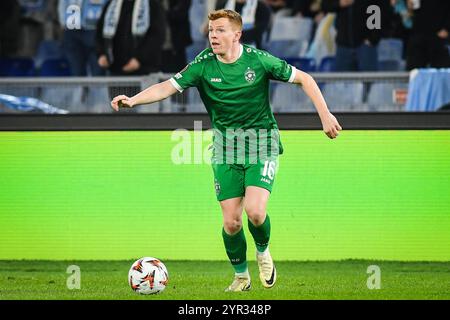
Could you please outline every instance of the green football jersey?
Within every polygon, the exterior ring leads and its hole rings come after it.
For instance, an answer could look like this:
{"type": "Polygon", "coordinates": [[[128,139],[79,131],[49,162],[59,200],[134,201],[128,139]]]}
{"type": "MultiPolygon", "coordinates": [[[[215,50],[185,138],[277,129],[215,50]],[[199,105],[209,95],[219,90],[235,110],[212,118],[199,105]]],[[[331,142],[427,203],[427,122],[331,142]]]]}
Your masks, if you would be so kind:
{"type": "MultiPolygon", "coordinates": [[[[269,83],[271,79],[287,82],[293,82],[295,75],[295,68],[285,61],[273,56],[265,51],[253,48],[247,45],[240,45],[240,56],[234,63],[224,63],[220,62],[210,47],[204,50],[190,63],[181,71],[173,76],[170,80],[176,89],[181,92],[190,87],[196,87],[210,117],[213,129],[221,133],[229,139],[227,132],[233,131],[239,135],[253,136],[255,131],[258,138],[263,130],[267,130],[269,138],[278,133],[278,127],[270,106],[269,93],[269,83]]],[[[279,154],[283,153],[280,141],[279,143],[279,154]]],[[[249,145],[245,147],[247,154],[249,151],[249,145]]],[[[232,148],[236,149],[235,141],[232,148]]]]}

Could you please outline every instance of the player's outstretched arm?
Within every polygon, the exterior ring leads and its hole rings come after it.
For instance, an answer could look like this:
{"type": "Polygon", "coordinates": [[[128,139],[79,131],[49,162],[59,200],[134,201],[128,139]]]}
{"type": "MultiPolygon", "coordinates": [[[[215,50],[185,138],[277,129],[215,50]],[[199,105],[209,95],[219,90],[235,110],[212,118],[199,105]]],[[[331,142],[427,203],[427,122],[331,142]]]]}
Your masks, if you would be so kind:
{"type": "Polygon", "coordinates": [[[335,117],[331,113],[329,110],[322,94],[314,79],[308,74],[300,70],[296,70],[296,75],[293,82],[301,86],[305,92],[312,101],[318,113],[322,123],[323,130],[328,137],[332,139],[336,138],[339,134],[342,128],[335,117]]]}
{"type": "Polygon", "coordinates": [[[119,111],[119,107],[132,107],[143,104],[148,104],[160,101],[178,92],[174,86],[173,86],[169,80],[153,85],[137,94],[131,98],[124,95],[119,95],[114,98],[111,102],[111,106],[115,111],[119,111]]]}

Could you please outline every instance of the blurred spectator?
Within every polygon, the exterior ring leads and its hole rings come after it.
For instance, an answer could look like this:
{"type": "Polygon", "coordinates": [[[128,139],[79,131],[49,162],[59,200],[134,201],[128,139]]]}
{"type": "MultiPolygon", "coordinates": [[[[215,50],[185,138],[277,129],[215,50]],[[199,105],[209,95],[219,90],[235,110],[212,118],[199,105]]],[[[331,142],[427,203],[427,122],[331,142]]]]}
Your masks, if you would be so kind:
{"type": "Polygon", "coordinates": [[[97,76],[104,75],[104,70],[97,64],[97,56],[95,51],[96,33],[96,28],[97,22],[100,17],[103,8],[108,0],[59,0],[58,7],[58,11],[60,24],[63,29],[63,46],[64,54],[68,61],[70,66],[72,76],[84,76],[88,75],[97,76]]]}
{"type": "Polygon", "coordinates": [[[404,60],[406,56],[406,49],[408,42],[409,35],[412,27],[412,10],[407,7],[407,0],[390,0],[391,6],[391,17],[390,24],[387,31],[386,38],[394,38],[401,39],[403,43],[403,51],[402,56],[404,60]]]}
{"type": "Polygon", "coordinates": [[[0,2],[0,57],[14,57],[17,53],[19,43],[19,39],[17,36],[19,33],[20,23],[20,8],[19,4],[17,0],[4,0],[0,2]]]}
{"type": "Polygon", "coordinates": [[[428,0],[424,1],[412,0],[408,0],[408,6],[413,12],[412,28],[408,43],[407,54],[407,70],[429,66],[438,68],[450,66],[450,59],[448,50],[446,46],[449,44],[450,18],[450,1],[446,0],[428,0]]]}
{"type": "Polygon", "coordinates": [[[392,16],[391,24],[390,37],[398,38],[402,38],[403,33],[407,30],[410,30],[412,27],[412,20],[413,10],[407,6],[407,0],[390,0],[391,5],[391,9],[393,13],[393,18],[392,16]]]}
{"type": "Polygon", "coordinates": [[[376,71],[378,68],[377,45],[381,38],[383,29],[387,28],[389,15],[389,0],[379,0],[375,1],[365,0],[323,0],[322,7],[326,12],[336,12],[337,16],[336,27],[337,31],[336,40],[337,47],[336,54],[336,71],[376,71]],[[380,9],[381,29],[369,29],[367,26],[367,20],[370,15],[366,12],[369,5],[377,5],[380,9]]]}
{"type": "MultiPolygon", "coordinates": [[[[19,49],[16,56],[33,58],[35,56],[41,41],[46,40],[60,39],[57,15],[57,0],[18,0],[21,8],[20,31],[14,36],[17,36],[19,40],[19,49]]],[[[9,29],[8,32],[12,32],[9,29]]]]}
{"type": "MultiPolygon", "coordinates": [[[[209,26],[209,21],[208,16],[210,12],[214,11],[217,5],[217,0],[197,0],[202,5],[204,6],[204,11],[203,22],[200,29],[205,38],[209,37],[208,36],[209,30],[208,32],[209,26]]],[[[194,0],[192,1],[196,1],[196,0],[194,0]]]]}
{"type": "Polygon", "coordinates": [[[390,0],[391,2],[392,19],[391,19],[389,28],[387,36],[389,38],[395,38],[403,40],[403,46],[406,50],[409,34],[411,32],[412,24],[412,11],[407,5],[407,0],[390,0]]]}
{"type": "MultiPolygon", "coordinates": [[[[316,35],[318,27],[324,17],[326,13],[322,9],[322,0],[299,0],[295,1],[292,1],[292,15],[297,16],[314,19],[314,23],[312,32],[311,37],[311,41],[316,37],[315,41],[319,38],[316,35]]],[[[331,20],[335,21],[334,16],[331,20]]],[[[329,29],[328,27],[325,28],[329,29]]],[[[327,24],[329,23],[324,23],[327,24]]]]}
{"type": "Polygon", "coordinates": [[[161,71],[162,55],[162,46],[165,38],[166,22],[164,11],[159,0],[111,0],[106,5],[98,22],[97,29],[97,46],[98,62],[101,67],[109,70],[112,75],[143,75],[148,73],[161,71]]]}
{"type": "Polygon", "coordinates": [[[168,27],[166,31],[166,37],[163,45],[162,68],[162,72],[177,72],[187,65],[186,56],[186,47],[192,43],[192,40],[190,32],[189,11],[191,0],[161,0],[166,13],[168,27]]]}
{"type": "Polygon", "coordinates": [[[271,10],[263,1],[253,0],[219,0],[217,2],[216,9],[230,9],[239,13],[242,17],[243,23],[242,42],[251,45],[261,48],[262,38],[264,32],[268,30],[271,18],[271,10]]]}
{"type": "Polygon", "coordinates": [[[336,45],[335,40],[336,34],[336,30],[334,26],[335,22],[336,14],[332,13],[327,13],[320,21],[315,31],[313,40],[310,45],[306,54],[306,57],[310,58],[315,59],[317,65],[319,66],[323,58],[335,56],[336,52],[336,45]]]}
{"type": "MultiPolygon", "coordinates": [[[[291,15],[292,13],[292,7],[293,6],[289,5],[292,1],[282,0],[265,0],[265,3],[269,6],[271,10],[275,15],[286,16],[291,15]]],[[[297,1],[293,1],[295,3],[297,1]]]]}
{"type": "Polygon", "coordinates": [[[325,15],[323,11],[321,6],[322,0],[299,0],[295,1],[292,1],[292,14],[299,16],[313,18],[316,24],[319,24],[321,20],[325,15]]]}

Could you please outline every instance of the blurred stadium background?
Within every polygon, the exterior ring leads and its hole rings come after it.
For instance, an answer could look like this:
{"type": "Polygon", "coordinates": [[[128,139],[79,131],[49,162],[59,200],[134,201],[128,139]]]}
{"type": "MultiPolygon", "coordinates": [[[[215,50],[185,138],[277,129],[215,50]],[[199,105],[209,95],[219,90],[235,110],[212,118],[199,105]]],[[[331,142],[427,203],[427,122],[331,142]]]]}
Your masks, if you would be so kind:
{"type": "MultiPolygon", "coordinates": [[[[208,44],[201,31],[207,9],[215,5],[206,0],[158,1],[172,36],[184,28],[191,40],[165,49],[164,41],[150,45],[150,50],[158,51],[162,61],[152,71],[127,75],[106,68],[101,76],[87,68],[84,75],[77,72],[67,55],[67,32],[58,17],[58,5],[72,2],[44,0],[1,1],[3,20],[0,29],[0,259],[131,259],[152,254],[164,259],[226,259],[220,239],[221,213],[215,201],[211,170],[207,164],[179,166],[169,161],[173,143],[170,130],[133,130],[133,121],[155,122],[156,116],[161,126],[176,128],[176,120],[184,115],[204,119],[206,113],[196,90],[191,88],[153,106],[142,106],[113,115],[109,102],[117,94],[133,95],[148,86],[170,78],[180,62],[178,55],[182,49],[183,66],[208,44]],[[77,129],[77,115],[94,116],[90,129],[77,129]],[[30,118],[30,116],[55,117],[67,127],[48,127],[42,117],[30,118]],[[112,116],[123,121],[123,127],[104,129],[112,116]],[[165,60],[169,51],[178,57],[165,60]],[[176,24],[181,18],[188,24],[176,24]]],[[[384,126],[378,119],[375,126],[353,125],[335,141],[328,141],[316,125],[312,128],[300,125],[288,128],[281,126],[286,151],[269,208],[274,224],[273,255],[280,260],[380,259],[405,261],[450,261],[450,124],[445,112],[450,102],[450,70],[446,61],[438,68],[432,58],[421,66],[408,63],[411,39],[422,34],[416,30],[445,34],[441,29],[425,30],[423,19],[430,19],[429,12],[435,13],[437,21],[443,11],[449,18],[448,1],[422,1],[422,7],[414,7],[415,1],[379,1],[391,13],[382,20],[382,28],[376,42],[370,45],[376,54],[376,67],[372,70],[337,70],[337,15],[343,13],[324,11],[321,5],[339,5],[339,1],[266,1],[270,22],[260,30],[260,47],[313,75],[322,90],[329,108],[345,126],[349,114],[361,114],[368,119],[384,112],[396,117],[418,111],[411,125],[408,118],[390,130],[376,130],[384,126]],[[439,112],[444,122],[424,129],[430,121],[426,114],[439,112]]],[[[271,85],[271,102],[275,115],[300,119],[316,110],[299,87],[273,82],[271,85]]],[[[368,3],[367,0],[341,1],[345,8],[368,3]]],[[[91,53],[96,63],[99,54],[94,43],[91,53]]],[[[103,10],[106,1],[92,1],[103,10]]],[[[446,51],[450,37],[441,38],[446,51]]]]}
{"type": "MultiPolygon", "coordinates": [[[[415,39],[423,34],[436,38],[441,28],[446,31],[450,9],[447,2],[436,0],[424,2],[418,10],[414,9],[412,0],[373,1],[381,8],[380,29],[370,30],[352,20],[362,12],[369,19],[366,9],[371,1],[341,1],[349,4],[345,7],[339,7],[339,1],[287,0],[267,0],[258,2],[269,14],[263,15],[259,6],[256,18],[262,17],[247,34],[248,43],[253,43],[306,72],[312,73],[322,90],[332,112],[350,112],[385,111],[389,112],[446,110],[449,102],[449,71],[450,63],[448,34],[439,43],[444,50],[443,57],[425,53],[421,59],[416,59],[414,53],[423,51],[424,41],[415,44],[415,39]],[[345,23],[354,25],[348,36],[343,37],[345,23]],[[352,18],[346,10],[354,10],[352,18]],[[361,54],[362,49],[372,50],[361,54]]],[[[51,113],[112,113],[107,101],[119,93],[132,95],[152,84],[169,78],[208,45],[203,29],[207,10],[220,6],[223,1],[194,0],[190,1],[156,1],[164,16],[162,22],[165,28],[154,30],[150,27],[148,33],[160,32],[164,35],[148,43],[144,51],[152,54],[152,63],[127,74],[114,67],[99,69],[97,60],[104,50],[105,42],[95,23],[108,2],[104,0],[86,1],[78,12],[72,8],[79,0],[7,0],[2,3],[5,20],[0,30],[0,94],[14,97],[0,96],[0,113],[42,112],[51,113]],[[70,25],[79,14],[79,25],[70,25]]],[[[280,83],[272,83],[271,100],[275,112],[314,112],[314,108],[303,92],[295,87],[280,83]]],[[[205,112],[197,92],[193,89],[155,106],[138,108],[128,112],[146,113],[163,112],[205,112]]],[[[113,58],[122,59],[123,52],[117,52],[113,58]]]]}

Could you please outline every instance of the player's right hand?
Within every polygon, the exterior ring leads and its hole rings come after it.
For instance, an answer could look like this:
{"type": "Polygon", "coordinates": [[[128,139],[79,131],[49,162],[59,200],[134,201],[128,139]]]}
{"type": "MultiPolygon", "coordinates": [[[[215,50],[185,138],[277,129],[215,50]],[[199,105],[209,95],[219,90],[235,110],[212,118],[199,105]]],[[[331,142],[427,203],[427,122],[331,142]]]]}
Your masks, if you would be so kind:
{"type": "Polygon", "coordinates": [[[323,130],[327,136],[331,139],[335,139],[339,134],[339,131],[343,130],[339,123],[335,117],[335,116],[330,113],[329,113],[324,116],[321,117],[322,124],[323,126],[323,130]]]}
{"type": "Polygon", "coordinates": [[[119,95],[115,97],[114,97],[112,101],[111,102],[111,106],[115,111],[119,111],[119,107],[133,107],[133,103],[130,98],[124,95],[119,95]]]}

